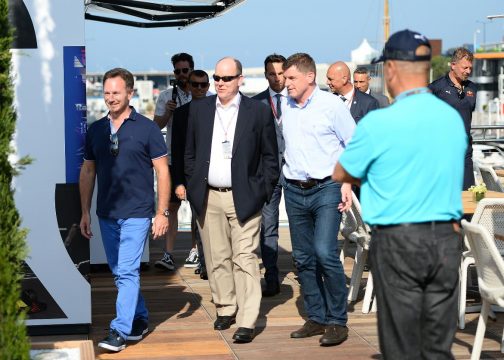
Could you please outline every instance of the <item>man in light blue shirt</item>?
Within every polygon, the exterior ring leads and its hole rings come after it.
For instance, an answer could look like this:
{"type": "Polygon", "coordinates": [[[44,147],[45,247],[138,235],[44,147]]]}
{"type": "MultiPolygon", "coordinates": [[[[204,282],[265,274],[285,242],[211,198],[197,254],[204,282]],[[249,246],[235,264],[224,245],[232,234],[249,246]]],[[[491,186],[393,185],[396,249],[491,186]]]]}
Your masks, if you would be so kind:
{"type": "Polygon", "coordinates": [[[355,123],[349,111],[340,98],[319,89],[315,82],[316,71],[314,61],[308,54],[298,53],[289,57],[283,67],[289,98],[283,114],[283,133],[285,141],[285,164],[283,168],[283,184],[294,258],[302,290],[305,310],[309,319],[301,328],[291,334],[291,338],[302,338],[323,334],[319,341],[322,346],[338,345],[348,337],[347,318],[347,292],[344,271],[338,255],[338,243],[337,239],[341,217],[341,212],[351,206],[351,184],[340,184],[331,180],[332,169],[352,135],[355,123]]]}
{"type": "Polygon", "coordinates": [[[453,359],[451,348],[456,329],[458,290],[458,271],[461,257],[460,248],[461,242],[458,221],[462,215],[461,193],[467,137],[462,119],[456,110],[434,96],[427,87],[430,68],[431,47],[424,35],[404,29],[391,36],[386,44],[380,61],[384,61],[384,76],[389,92],[396,100],[389,107],[371,112],[361,120],[350,143],[340,158],[333,175],[334,180],[362,183],[361,200],[364,221],[372,226],[372,239],[370,249],[370,265],[376,290],[380,347],[384,359],[453,359]]]}

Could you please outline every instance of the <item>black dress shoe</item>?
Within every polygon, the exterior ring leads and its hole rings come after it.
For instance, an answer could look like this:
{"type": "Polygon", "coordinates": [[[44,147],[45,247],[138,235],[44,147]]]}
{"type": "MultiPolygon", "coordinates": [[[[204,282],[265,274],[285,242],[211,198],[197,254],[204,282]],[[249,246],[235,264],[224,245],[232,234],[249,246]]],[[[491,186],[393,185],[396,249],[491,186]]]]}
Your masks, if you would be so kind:
{"type": "Polygon", "coordinates": [[[235,316],[217,316],[217,318],[214,323],[214,330],[218,330],[220,331],[224,330],[229,329],[231,325],[235,323],[235,316]]]}
{"type": "Polygon", "coordinates": [[[348,329],[346,326],[334,325],[326,325],[324,335],[318,340],[322,346],[330,346],[337,345],[341,343],[347,339],[348,335],[348,329]]]}
{"type": "Polygon", "coordinates": [[[262,296],[265,297],[271,297],[277,295],[280,291],[280,285],[278,281],[276,282],[266,282],[266,286],[264,290],[262,292],[262,296]]]}
{"type": "Polygon", "coordinates": [[[303,338],[324,334],[325,330],[325,326],[316,322],[312,320],[308,320],[301,328],[291,333],[290,336],[292,338],[303,338]]]}
{"type": "Polygon", "coordinates": [[[207,280],[208,280],[208,274],[206,268],[207,267],[203,267],[200,273],[200,279],[207,280]]]}
{"type": "Polygon", "coordinates": [[[254,329],[247,328],[243,327],[239,327],[232,337],[235,341],[237,343],[248,343],[252,341],[254,337],[254,329]]]}

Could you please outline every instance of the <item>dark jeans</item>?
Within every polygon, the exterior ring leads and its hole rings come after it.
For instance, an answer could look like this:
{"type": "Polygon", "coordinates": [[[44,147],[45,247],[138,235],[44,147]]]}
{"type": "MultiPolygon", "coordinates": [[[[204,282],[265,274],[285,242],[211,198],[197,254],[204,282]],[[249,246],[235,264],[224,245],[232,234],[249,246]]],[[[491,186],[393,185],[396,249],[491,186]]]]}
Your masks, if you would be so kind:
{"type": "Polygon", "coordinates": [[[464,173],[463,190],[467,190],[470,186],[475,185],[474,171],[473,167],[472,152],[472,147],[470,144],[469,146],[465,156],[464,165],[464,173]]]}
{"type": "Polygon", "coordinates": [[[294,258],[301,286],[305,309],[310,319],[322,324],[334,324],[345,326],[347,322],[347,291],[343,267],[339,259],[338,242],[337,238],[342,214],[338,210],[338,205],[341,201],[341,185],[329,179],[309,189],[303,189],[289,182],[283,181],[286,208],[288,216],[294,258]]]}
{"type": "Polygon", "coordinates": [[[278,256],[278,242],[279,236],[278,232],[279,224],[279,209],[282,193],[282,186],[280,183],[275,186],[270,202],[264,205],[262,211],[261,229],[260,238],[260,244],[262,261],[265,269],[265,278],[266,282],[277,283],[279,280],[279,272],[277,264],[278,256]]]}
{"type": "Polygon", "coordinates": [[[403,226],[381,229],[373,229],[370,250],[370,265],[376,290],[379,339],[383,359],[452,359],[451,346],[456,332],[459,270],[461,255],[461,241],[460,234],[454,231],[453,223],[403,226]]]}

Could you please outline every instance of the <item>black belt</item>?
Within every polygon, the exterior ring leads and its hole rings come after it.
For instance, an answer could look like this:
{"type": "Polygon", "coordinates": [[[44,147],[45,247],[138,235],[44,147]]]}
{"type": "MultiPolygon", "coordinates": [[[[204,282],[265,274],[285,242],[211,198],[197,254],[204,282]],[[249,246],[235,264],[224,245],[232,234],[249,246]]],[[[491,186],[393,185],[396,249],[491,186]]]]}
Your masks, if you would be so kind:
{"type": "Polygon", "coordinates": [[[442,225],[451,224],[458,227],[458,222],[454,220],[450,220],[446,221],[432,221],[428,222],[410,223],[404,223],[389,225],[373,225],[370,227],[374,230],[379,230],[396,228],[405,227],[415,228],[416,227],[429,227],[433,228],[437,225],[442,225]]]}
{"type": "Polygon", "coordinates": [[[208,185],[208,188],[212,190],[214,190],[220,192],[227,192],[232,191],[232,188],[230,187],[216,187],[208,185]]]}
{"type": "Polygon", "coordinates": [[[309,189],[321,183],[325,182],[331,178],[331,176],[328,176],[322,179],[309,179],[304,181],[300,180],[297,180],[285,179],[287,182],[297,186],[303,189],[309,189]]]}

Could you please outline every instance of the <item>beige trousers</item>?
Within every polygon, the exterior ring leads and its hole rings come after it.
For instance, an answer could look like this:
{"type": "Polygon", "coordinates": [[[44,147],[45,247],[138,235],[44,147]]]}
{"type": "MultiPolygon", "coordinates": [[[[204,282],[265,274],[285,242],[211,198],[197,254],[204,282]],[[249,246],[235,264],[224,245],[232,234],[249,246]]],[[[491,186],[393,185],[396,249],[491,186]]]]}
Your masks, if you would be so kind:
{"type": "Polygon", "coordinates": [[[254,328],[259,312],[262,293],[261,291],[259,263],[255,251],[259,244],[259,240],[261,217],[261,211],[244,223],[238,221],[231,192],[220,192],[209,189],[207,206],[204,218],[199,218],[197,222],[200,231],[213,301],[219,316],[231,316],[236,314],[236,322],[239,327],[254,328]]]}

